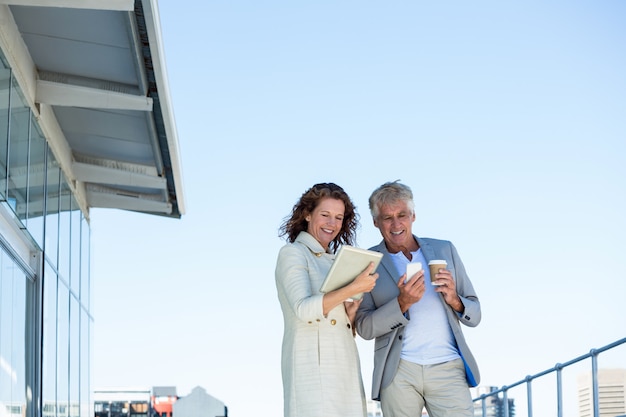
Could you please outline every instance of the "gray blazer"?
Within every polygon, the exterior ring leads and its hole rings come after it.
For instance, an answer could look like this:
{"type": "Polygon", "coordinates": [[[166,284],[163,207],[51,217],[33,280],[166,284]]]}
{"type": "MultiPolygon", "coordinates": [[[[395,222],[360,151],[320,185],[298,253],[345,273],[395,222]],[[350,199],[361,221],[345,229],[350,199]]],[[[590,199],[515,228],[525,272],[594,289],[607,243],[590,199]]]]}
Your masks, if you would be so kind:
{"type": "MultiPolygon", "coordinates": [[[[398,279],[405,273],[397,271],[384,242],[369,249],[385,254],[377,270],[379,277],[373,290],[365,294],[356,316],[357,333],[366,340],[376,338],[375,343],[374,367],[372,385],[372,399],[379,400],[381,388],[388,386],[395,376],[399,364],[404,330],[409,320],[401,312],[397,299],[399,292],[397,285],[398,279]]],[[[447,316],[460,354],[464,361],[469,386],[477,386],[480,381],[480,376],[477,364],[464,338],[460,323],[473,327],[477,326],[481,319],[481,307],[470,280],[466,273],[464,266],[453,244],[449,241],[415,237],[427,262],[434,259],[445,259],[455,281],[457,291],[465,308],[462,315],[457,313],[440,297],[446,308],[447,316]]]]}

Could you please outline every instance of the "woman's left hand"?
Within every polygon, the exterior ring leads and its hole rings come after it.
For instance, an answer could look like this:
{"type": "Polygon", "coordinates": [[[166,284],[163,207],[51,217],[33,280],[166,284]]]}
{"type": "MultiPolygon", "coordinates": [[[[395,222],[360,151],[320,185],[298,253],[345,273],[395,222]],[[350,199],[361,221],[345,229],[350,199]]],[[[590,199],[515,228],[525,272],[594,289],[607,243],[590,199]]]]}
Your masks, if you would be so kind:
{"type": "Polygon", "coordinates": [[[362,301],[362,298],[358,300],[348,301],[344,301],[344,305],[348,318],[353,329],[354,331],[355,325],[355,321],[356,313],[362,301]]]}

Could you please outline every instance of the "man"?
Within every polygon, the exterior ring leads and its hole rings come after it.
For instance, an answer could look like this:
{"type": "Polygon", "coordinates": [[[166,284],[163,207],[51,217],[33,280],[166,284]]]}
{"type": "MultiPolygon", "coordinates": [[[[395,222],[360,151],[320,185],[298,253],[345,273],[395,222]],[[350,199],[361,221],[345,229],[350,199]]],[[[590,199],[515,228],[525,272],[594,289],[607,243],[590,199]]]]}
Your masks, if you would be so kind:
{"type": "Polygon", "coordinates": [[[365,294],[356,315],[357,331],[362,338],[369,340],[376,338],[372,390],[372,399],[380,400],[384,417],[420,417],[425,406],[430,417],[455,416],[474,416],[469,386],[477,386],[480,377],[476,362],[463,336],[460,323],[473,327],[479,324],[482,315],[479,301],[455,247],[448,241],[417,237],[411,232],[415,218],[413,195],[409,187],[396,181],[383,184],[371,194],[369,204],[375,227],[379,229],[384,241],[371,249],[385,254],[378,269],[379,277],[373,291],[365,294]],[[405,282],[407,264],[417,262],[428,265],[428,260],[445,259],[448,267],[439,269],[432,281],[427,266],[405,282]]]}

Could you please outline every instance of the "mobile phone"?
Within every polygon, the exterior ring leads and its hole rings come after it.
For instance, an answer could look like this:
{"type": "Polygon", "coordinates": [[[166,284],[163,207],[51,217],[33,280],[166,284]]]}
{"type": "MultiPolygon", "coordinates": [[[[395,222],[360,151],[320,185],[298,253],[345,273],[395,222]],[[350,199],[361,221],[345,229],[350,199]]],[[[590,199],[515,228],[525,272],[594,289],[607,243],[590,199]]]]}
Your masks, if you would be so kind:
{"type": "Polygon", "coordinates": [[[422,270],[422,263],[420,262],[414,262],[416,263],[411,263],[407,264],[406,271],[406,276],[405,283],[406,283],[416,274],[421,270],[422,270]]]}

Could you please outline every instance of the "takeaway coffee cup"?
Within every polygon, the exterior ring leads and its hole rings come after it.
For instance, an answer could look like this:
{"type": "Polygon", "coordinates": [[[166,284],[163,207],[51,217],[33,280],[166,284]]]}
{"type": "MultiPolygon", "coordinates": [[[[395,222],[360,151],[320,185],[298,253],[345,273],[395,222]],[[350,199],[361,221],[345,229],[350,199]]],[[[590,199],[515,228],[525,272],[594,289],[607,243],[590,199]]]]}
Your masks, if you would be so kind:
{"type": "Polygon", "coordinates": [[[439,285],[434,282],[438,279],[434,276],[439,272],[440,269],[444,269],[448,266],[446,260],[431,260],[428,264],[429,267],[431,283],[434,285],[439,285]]]}

